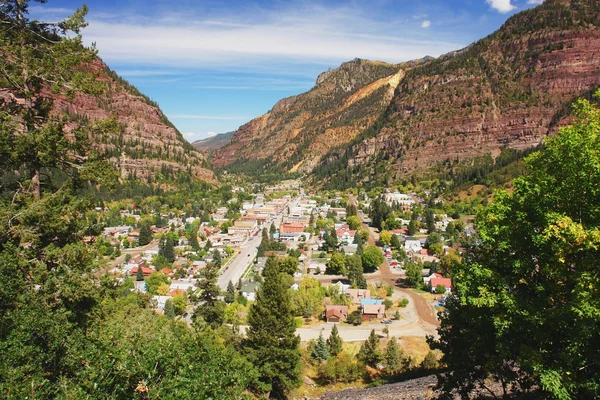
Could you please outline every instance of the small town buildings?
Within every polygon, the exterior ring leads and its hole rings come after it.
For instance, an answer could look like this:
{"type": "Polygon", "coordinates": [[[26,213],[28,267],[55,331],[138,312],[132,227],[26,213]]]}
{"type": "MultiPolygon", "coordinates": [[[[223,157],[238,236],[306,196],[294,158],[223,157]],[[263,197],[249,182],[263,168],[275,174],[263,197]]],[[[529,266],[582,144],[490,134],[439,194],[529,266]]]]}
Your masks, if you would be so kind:
{"type": "Polygon", "coordinates": [[[151,268],[142,267],[134,266],[130,271],[130,275],[134,276],[137,275],[138,269],[138,268],[142,268],[142,272],[145,278],[146,277],[157,271],[155,269],[151,268]]]}
{"type": "Polygon", "coordinates": [[[363,321],[370,321],[376,319],[380,319],[385,318],[385,305],[381,304],[367,304],[362,307],[362,317],[363,321]]]}
{"type": "Polygon", "coordinates": [[[363,307],[366,305],[379,305],[383,304],[383,301],[380,299],[374,299],[366,298],[360,300],[360,306],[363,307]]]}
{"type": "Polygon", "coordinates": [[[345,322],[348,316],[348,306],[331,305],[327,305],[324,314],[324,319],[328,322],[335,322],[333,323],[345,322]]]}
{"type": "Polygon", "coordinates": [[[347,289],[345,293],[346,293],[347,296],[351,296],[353,300],[353,304],[358,305],[360,304],[361,299],[369,299],[370,297],[370,291],[366,289],[347,289]]]}
{"type": "Polygon", "coordinates": [[[260,285],[258,282],[251,281],[247,281],[242,284],[241,292],[244,297],[250,301],[255,301],[256,299],[256,293],[260,285]]]}
{"type": "Polygon", "coordinates": [[[451,279],[450,278],[438,277],[433,277],[432,279],[431,277],[429,284],[430,290],[432,293],[436,292],[437,287],[440,286],[445,288],[445,292],[447,293],[451,293],[453,288],[451,279]]]}

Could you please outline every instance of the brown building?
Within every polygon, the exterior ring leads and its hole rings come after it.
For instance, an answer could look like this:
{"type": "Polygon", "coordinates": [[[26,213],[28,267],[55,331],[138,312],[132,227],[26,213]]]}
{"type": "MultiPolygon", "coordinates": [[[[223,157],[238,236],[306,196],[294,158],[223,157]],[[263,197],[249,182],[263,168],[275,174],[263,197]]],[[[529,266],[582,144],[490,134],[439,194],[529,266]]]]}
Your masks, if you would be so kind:
{"type": "Polygon", "coordinates": [[[348,314],[348,307],[346,306],[331,305],[327,305],[324,315],[326,321],[329,322],[337,322],[337,323],[346,321],[348,314]]]}

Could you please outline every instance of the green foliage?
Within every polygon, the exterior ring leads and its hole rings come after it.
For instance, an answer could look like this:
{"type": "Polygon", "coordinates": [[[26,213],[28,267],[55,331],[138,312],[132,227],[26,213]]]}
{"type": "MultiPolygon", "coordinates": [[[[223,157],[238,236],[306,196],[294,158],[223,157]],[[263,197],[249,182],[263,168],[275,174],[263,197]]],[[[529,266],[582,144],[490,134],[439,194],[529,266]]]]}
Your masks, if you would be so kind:
{"type": "Polygon", "coordinates": [[[347,276],[351,283],[352,287],[357,288],[366,289],[366,279],[364,278],[363,269],[362,258],[360,255],[356,254],[352,256],[346,256],[345,265],[347,276]]]}
{"type": "Polygon", "coordinates": [[[382,230],[384,231],[381,231],[379,236],[381,244],[384,245],[391,245],[392,235],[389,231],[385,230],[382,230]]]}
{"type": "Polygon", "coordinates": [[[288,279],[289,275],[281,271],[276,259],[272,259],[265,267],[264,274],[264,283],[258,291],[256,301],[249,310],[247,336],[244,347],[250,361],[256,366],[259,371],[260,390],[269,391],[279,396],[283,396],[291,389],[300,385],[300,353],[298,347],[300,339],[295,333],[295,324],[289,290],[288,279]]]}
{"type": "Polygon", "coordinates": [[[374,368],[376,368],[382,360],[382,355],[379,349],[380,342],[379,338],[373,329],[370,334],[368,338],[362,345],[357,355],[357,357],[361,362],[374,368]]]}
{"type": "Polygon", "coordinates": [[[377,270],[380,265],[385,261],[384,257],[380,249],[376,246],[369,245],[365,247],[362,256],[362,264],[365,272],[373,272],[377,270]]]}
{"type": "Polygon", "coordinates": [[[318,372],[319,379],[326,383],[331,383],[344,382],[348,383],[356,381],[361,377],[364,372],[364,367],[359,364],[350,354],[342,353],[336,357],[331,357],[324,363],[319,365],[318,372]]]}
{"type": "Polygon", "coordinates": [[[489,378],[525,391],[531,385],[539,385],[544,395],[553,398],[594,398],[600,395],[597,342],[600,319],[600,283],[597,272],[600,218],[600,111],[588,101],[580,101],[575,109],[578,119],[575,125],[563,128],[557,135],[546,140],[544,149],[526,158],[529,174],[514,181],[514,193],[498,193],[492,204],[477,216],[477,226],[480,244],[469,253],[466,262],[455,265],[453,273],[456,284],[456,296],[447,303],[448,312],[442,315],[439,341],[432,341],[432,345],[443,352],[442,362],[453,372],[442,379],[444,391],[457,389],[463,393],[470,391],[474,383],[489,378]]]}
{"type": "Polygon", "coordinates": [[[146,223],[143,223],[140,227],[140,232],[138,242],[140,246],[144,246],[149,244],[152,240],[152,234],[150,230],[150,226],[146,223]]]}
{"type": "Polygon", "coordinates": [[[213,256],[214,261],[207,264],[208,265],[199,272],[200,278],[198,283],[198,287],[200,291],[200,296],[201,304],[196,310],[193,317],[196,326],[201,326],[203,321],[207,323],[214,329],[223,324],[225,303],[217,298],[221,295],[221,291],[217,283],[221,267],[221,262],[219,253],[216,249],[213,256]]]}
{"type": "Polygon", "coordinates": [[[392,337],[388,342],[383,357],[383,364],[385,369],[388,374],[393,374],[398,372],[406,367],[406,358],[401,350],[398,345],[395,337],[392,337]]]}
{"type": "Polygon", "coordinates": [[[415,219],[411,218],[409,224],[407,228],[407,232],[409,236],[414,236],[418,231],[417,222],[415,219]]]}
{"type": "Polygon", "coordinates": [[[140,266],[138,266],[136,273],[136,281],[140,282],[145,280],[144,279],[143,268],[140,266]]]}
{"type": "Polygon", "coordinates": [[[398,235],[394,234],[392,234],[390,241],[390,246],[395,249],[399,249],[397,250],[403,249],[403,247],[400,242],[399,237],[398,235]]]}
{"type": "Polygon", "coordinates": [[[347,318],[347,323],[357,326],[362,324],[362,316],[360,312],[358,311],[354,311],[350,313],[347,318]]]}
{"type": "Polygon", "coordinates": [[[309,318],[314,316],[319,318],[322,313],[323,308],[322,301],[325,295],[325,290],[317,279],[310,277],[305,277],[300,282],[298,290],[294,290],[290,289],[292,306],[294,315],[309,318]]]}
{"type": "Polygon", "coordinates": [[[169,319],[174,319],[175,315],[175,310],[172,299],[167,299],[166,303],[165,301],[164,311],[164,315],[169,319]]]}
{"type": "Polygon", "coordinates": [[[398,306],[401,308],[406,308],[408,306],[409,302],[408,298],[403,298],[398,301],[398,306]]]}
{"type": "Polygon", "coordinates": [[[161,238],[159,245],[159,255],[163,257],[167,260],[169,264],[172,264],[175,260],[174,246],[174,242],[171,235],[166,235],[161,238]]]}
{"type": "Polygon", "coordinates": [[[362,225],[361,221],[360,220],[356,215],[352,215],[347,217],[346,222],[351,230],[358,230],[362,225]]]}
{"type": "Polygon", "coordinates": [[[332,255],[330,259],[327,263],[327,267],[326,272],[327,274],[336,275],[346,275],[346,257],[341,253],[336,252],[332,255]]]}
{"type": "Polygon", "coordinates": [[[339,330],[338,332],[337,324],[334,324],[332,331],[329,338],[327,339],[327,343],[330,355],[335,357],[339,355],[342,351],[343,347],[343,341],[339,335],[339,330]]]}
{"type": "Polygon", "coordinates": [[[155,272],[145,278],[147,292],[151,294],[156,295],[159,287],[163,284],[169,285],[170,281],[167,275],[166,275],[161,272],[155,272]]]}
{"type": "Polygon", "coordinates": [[[326,361],[329,357],[329,349],[327,344],[321,332],[317,340],[316,341],[311,353],[311,359],[321,362],[326,361]]]}
{"type": "Polygon", "coordinates": [[[232,304],[235,299],[235,289],[232,282],[230,281],[229,281],[226,292],[225,297],[225,299],[224,299],[227,304],[232,304]]]}

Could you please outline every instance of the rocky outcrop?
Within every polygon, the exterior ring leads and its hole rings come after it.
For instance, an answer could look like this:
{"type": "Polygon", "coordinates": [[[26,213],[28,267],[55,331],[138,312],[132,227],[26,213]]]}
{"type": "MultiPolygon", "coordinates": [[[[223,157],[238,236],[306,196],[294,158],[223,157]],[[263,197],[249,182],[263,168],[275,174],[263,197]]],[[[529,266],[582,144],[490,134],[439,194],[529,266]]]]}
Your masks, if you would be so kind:
{"type": "Polygon", "coordinates": [[[228,144],[233,136],[234,132],[235,131],[223,133],[204,139],[198,140],[191,144],[198,150],[202,152],[210,153],[215,151],[228,144]]]}

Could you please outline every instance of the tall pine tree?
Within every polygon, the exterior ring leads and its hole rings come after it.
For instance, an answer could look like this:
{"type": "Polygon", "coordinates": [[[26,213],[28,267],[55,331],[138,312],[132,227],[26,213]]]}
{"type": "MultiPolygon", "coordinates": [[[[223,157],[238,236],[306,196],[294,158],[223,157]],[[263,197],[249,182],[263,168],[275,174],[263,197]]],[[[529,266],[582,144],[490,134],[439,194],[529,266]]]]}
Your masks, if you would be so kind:
{"type": "Polygon", "coordinates": [[[200,322],[197,318],[202,316],[202,320],[214,328],[222,325],[224,318],[225,303],[217,298],[221,295],[221,291],[217,283],[221,266],[220,258],[216,249],[215,251],[214,260],[208,264],[205,268],[200,271],[200,279],[197,284],[200,290],[200,303],[201,303],[194,314],[194,322],[197,326],[201,326],[200,322]]]}
{"type": "Polygon", "coordinates": [[[337,324],[334,324],[334,326],[331,333],[329,338],[327,339],[327,343],[329,350],[330,355],[335,356],[336,356],[340,353],[341,353],[343,346],[343,342],[340,336],[338,331],[337,324]]]}
{"type": "Polygon", "coordinates": [[[373,328],[367,340],[363,344],[360,349],[357,357],[361,362],[374,368],[376,368],[382,359],[381,353],[379,350],[380,341],[373,328]]]}
{"type": "Polygon", "coordinates": [[[315,344],[311,353],[311,356],[314,360],[323,362],[329,358],[329,349],[327,344],[321,332],[315,344]]]}
{"type": "Polygon", "coordinates": [[[264,283],[258,292],[256,301],[251,308],[248,318],[247,338],[245,342],[245,347],[249,360],[258,367],[260,375],[261,391],[272,391],[273,395],[283,397],[291,389],[300,385],[300,353],[298,348],[300,339],[295,333],[296,328],[292,310],[292,305],[288,286],[289,275],[281,272],[278,261],[271,257],[264,269],[264,283]]]}

